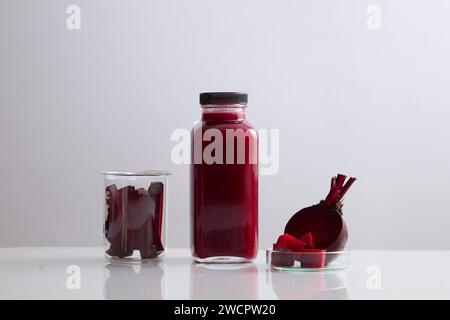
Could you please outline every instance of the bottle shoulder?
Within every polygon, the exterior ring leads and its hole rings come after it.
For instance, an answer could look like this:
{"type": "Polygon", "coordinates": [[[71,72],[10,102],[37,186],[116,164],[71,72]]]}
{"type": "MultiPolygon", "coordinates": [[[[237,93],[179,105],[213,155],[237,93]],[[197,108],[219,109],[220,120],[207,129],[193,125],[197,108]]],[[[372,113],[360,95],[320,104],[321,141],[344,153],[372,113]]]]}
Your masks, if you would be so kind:
{"type": "Polygon", "coordinates": [[[238,121],[201,121],[194,126],[193,130],[197,130],[201,128],[208,129],[208,128],[227,129],[252,129],[256,130],[256,128],[250,123],[246,120],[242,120],[238,121]]]}

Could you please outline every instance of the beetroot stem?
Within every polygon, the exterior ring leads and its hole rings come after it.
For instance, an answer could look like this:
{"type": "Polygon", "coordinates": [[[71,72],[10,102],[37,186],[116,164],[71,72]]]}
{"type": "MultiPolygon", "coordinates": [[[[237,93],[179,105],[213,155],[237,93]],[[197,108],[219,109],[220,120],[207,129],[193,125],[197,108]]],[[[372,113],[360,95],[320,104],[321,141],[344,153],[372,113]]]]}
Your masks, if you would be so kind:
{"type": "Polygon", "coordinates": [[[337,176],[332,178],[332,183],[331,181],[332,188],[326,198],[325,201],[326,204],[331,205],[337,202],[340,192],[339,192],[345,181],[346,177],[346,176],[342,174],[338,174],[337,176]]]}
{"type": "Polygon", "coordinates": [[[349,189],[351,186],[356,180],[356,178],[354,177],[350,177],[343,187],[341,189],[338,196],[337,201],[339,201],[343,198],[345,194],[349,189]]]}
{"type": "Polygon", "coordinates": [[[338,173],[336,180],[335,192],[336,191],[338,191],[343,185],[345,181],[346,177],[345,175],[339,174],[338,173]]]}
{"type": "Polygon", "coordinates": [[[331,182],[330,191],[334,190],[336,183],[336,177],[332,177],[331,180],[331,182]]]}
{"type": "Polygon", "coordinates": [[[339,174],[335,177],[331,178],[331,189],[326,198],[325,199],[325,203],[329,205],[331,205],[336,202],[336,200],[339,194],[339,190],[342,186],[344,184],[345,178],[348,178],[342,174],[339,174]]]}
{"type": "Polygon", "coordinates": [[[338,174],[336,179],[336,183],[334,191],[331,200],[331,204],[337,203],[340,191],[347,177],[345,175],[339,174],[338,174]]]}
{"type": "Polygon", "coordinates": [[[325,201],[327,204],[330,199],[334,191],[336,182],[336,178],[334,175],[331,179],[330,191],[329,192],[325,199],[325,201]]]}
{"type": "Polygon", "coordinates": [[[336,182],[336,178],[334,175],[331,179],[330,190],[325,199],[325,203],[330,204],[330,200],[333,194],[335,187],[336,182]]]}

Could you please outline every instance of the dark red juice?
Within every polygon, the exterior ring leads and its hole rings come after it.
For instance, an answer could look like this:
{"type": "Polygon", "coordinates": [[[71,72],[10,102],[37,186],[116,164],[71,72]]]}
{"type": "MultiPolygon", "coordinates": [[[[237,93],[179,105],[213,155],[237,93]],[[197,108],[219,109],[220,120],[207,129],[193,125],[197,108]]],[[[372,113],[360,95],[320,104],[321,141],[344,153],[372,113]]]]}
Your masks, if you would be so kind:
{"type": "Polygon", "coordinates": [[[228,95],[232,98],[239,94],[242,100],[243,94],[215,93],[206,104],[202,103],[203,112],[201,125],[196,126],[193,131],[193,154],[191,175],[192,187],[191,199],[192,203],[191,217],[192,225],[192,247],[193,255],[199,262],[242,262],[255,258],[258,250],[258,139],[256,131],[245,119],[246,95],[243,101],[227,100],[228,95]],[[225,98],[217,102],[215,94],[225,98]],[[211,147],[215,143],[216,148],[211,147]]]}

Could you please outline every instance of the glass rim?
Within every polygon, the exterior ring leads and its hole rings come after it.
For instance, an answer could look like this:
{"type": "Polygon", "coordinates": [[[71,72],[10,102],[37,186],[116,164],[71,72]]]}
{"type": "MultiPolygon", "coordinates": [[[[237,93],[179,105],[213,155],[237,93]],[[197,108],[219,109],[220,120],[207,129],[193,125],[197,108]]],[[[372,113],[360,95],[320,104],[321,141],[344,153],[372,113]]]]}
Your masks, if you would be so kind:
{"type": "Polygon", "coordinates": [[[337,254],[341,255],[350,253],[348,249],[346,249],[339,251],[327,251],[324,249],[305,249],[305,251],[294,252],[292,251],[275,250],[271,248],[266,248],[266,253],[272,253],[291,254],[306,254],[304,255],[312,254],[310,255],[319,254],[323,254],[328,255],[337,254]],[[320,252],[317,250],[323,250],[326,252],[320,252]],[[312,251],[307,251],[310,250],[312,251]],[[318,251],[313,251],[316,250],[318,251]]]}
{"type": "Polygon", "coordinates": [[[102,171],[101,173],[102,175],[121,176],[167,176],[171,175],[171,173],[167,171],[154,170],[134,171],[118,170],[116,171],[102,171]]]}

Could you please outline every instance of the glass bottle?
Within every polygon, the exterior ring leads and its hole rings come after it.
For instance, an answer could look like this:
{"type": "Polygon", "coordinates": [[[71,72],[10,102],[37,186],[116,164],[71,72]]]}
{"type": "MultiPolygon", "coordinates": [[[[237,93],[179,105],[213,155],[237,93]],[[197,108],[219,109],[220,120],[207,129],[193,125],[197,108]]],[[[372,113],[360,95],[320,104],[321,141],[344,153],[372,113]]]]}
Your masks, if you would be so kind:
{"type": "Polygon", "coordinates": [[[191,210],[192,238],[191,245],[193,257],[199,262],[212,263],[236,263],[249,261],[256,257],[258,249],[258,138],[256,130],[245,118],[245,111],[247,104],[247,94],[243,93],[223,92],[203,93],[199,97],[202,110],[202,119],[194,128],[192,132],[191,199],[191,210]]]}

